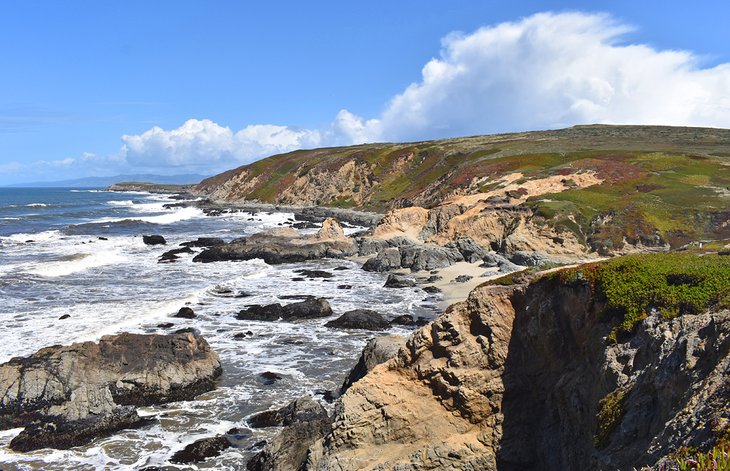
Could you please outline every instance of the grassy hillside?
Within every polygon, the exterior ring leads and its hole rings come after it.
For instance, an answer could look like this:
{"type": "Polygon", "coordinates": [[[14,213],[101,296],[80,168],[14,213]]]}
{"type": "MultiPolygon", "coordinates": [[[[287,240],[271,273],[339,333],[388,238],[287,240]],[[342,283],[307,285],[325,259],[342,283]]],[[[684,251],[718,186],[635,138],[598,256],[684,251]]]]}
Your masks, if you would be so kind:
{"type": "Polygon", "coordinates": [[[595,125],[559,130],[472,137],[404,144],[378,144],[300,151],[274,156],[205,180],[197,187],[201,191],[223,200],[257,200],[274,203],[311,204],[360,208],[378,211],[412,205],[431,207],[454,195],[479,193],[495,189],[501,176],[519,171],[525,180],[560,174],[569,185],[572,173],[595,172],[603,184],[533,197],[524,203],[549,224],[577,233],[590,245],[609,251],[625,242],[657,245],[657,238],[676,247],[695,240],[730,239],[730,130],[719,129],[646,126],[611,126],[595,125]]]}

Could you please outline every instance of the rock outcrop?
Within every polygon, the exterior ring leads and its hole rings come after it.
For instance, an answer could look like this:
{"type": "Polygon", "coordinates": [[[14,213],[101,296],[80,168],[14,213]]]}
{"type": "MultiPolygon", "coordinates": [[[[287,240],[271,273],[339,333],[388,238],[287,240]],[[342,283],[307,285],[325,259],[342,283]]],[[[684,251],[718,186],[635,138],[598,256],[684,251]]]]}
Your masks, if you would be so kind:
{"type": "Polygon", "coordinates": [[[260,233],[248,237],[236,239],[227,244],[217,245],[206,249],[192,259],[195,262],[237,261],[258,258],[270,264],[292,263],[324,258],[341,258],[355,254],[356,250],[354,242],[345,236],[343,230],[333,218],[323,221],[322,229],[316,234],[312,236],[300,236],[296,230],[287,228],[260,233]]]}
{"type": "Polygon", "coordinates": [[[97,437],[107,435],[119,429],[143,425],[149,422],[138,416],[134,407],[180,400],[188,400],[214,387],[214,380],[222,373],[219,359],[202,337],[192,334],[146,335],[124,334],[103,337],[98,343],[90,342],[44,348],[29,357],[14,358],[0,366],[0,389],[2,396],[0,411],[0,429],[25,426],[27,428],[11,441],[11,448],[20,451],[27,451],[42,447],[67,448],[85,443],[97,437]]]}
{"type": "Polygon", "coordinates": [[[403,470],[560,470],[569,469],[627,470],[653,464],[681,446],[706,447],[728,429],[730,413],[730,311],[709,312],[666,319],[653,312],[621,343],[608,342],[612,329],[621,321],[607,309],[606,300],[586,281],[565,282],[555,275],[531,283],[508,286],[485,286],[475,289],[466,301],[452,306],[434,322],[415,332],[394,358],[377,366],[347,389],[337,401],[331,433],[311,446],[305,460],[296,465],[308,470],[398,469],[403,470]]]}

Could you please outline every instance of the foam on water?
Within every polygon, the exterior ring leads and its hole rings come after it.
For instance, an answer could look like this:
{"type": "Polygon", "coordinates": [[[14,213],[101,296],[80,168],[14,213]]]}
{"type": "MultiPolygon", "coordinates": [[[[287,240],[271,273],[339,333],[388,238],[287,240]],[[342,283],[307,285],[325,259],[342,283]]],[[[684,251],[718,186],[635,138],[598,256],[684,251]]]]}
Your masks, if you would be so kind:
{"type": "MultiPolygon", "coordinates": [[[[283,213],[227,213],[218,217],[202,217],[198,209],[180,208],[170,211],[160,208],[167,200],[159,195],[141,197],[141,203],[107,204],[108,211],[129,211],[134,219],[192,216],[180,224],[164,228],[167,246],[146,246],[139,235],[109,234],[106,241],[85,235],[67,235],[58,230],[13,235],[2,239],[5,259],[0,272],[0,308],[5,336],[0,348],[0,363],[14,356],[27,355],[44,346],[90,340],[118,332],[165,333],[184,327],[196,327],[220,356],[224,372],[216,389],[193,400],[141,409],[143,414],[157,416],[156,424],[137,430],[126,430],[84,446],[62,451],[40,450],[29,453],[14,453],[6,447],[17,432],[0,432],[0,468],[57,470],[138,469],[147,466],[168,466],[171,455],[193,441],[240,427],[252,436],[242,441],[242,447],[228,450],[220,456],[196,465],[197,469],[240,470],[252,452],[247,449],[259,440],[270,438],[275,429],[247,430],[246,420],[251,414],[285,404],[296,397],[338,387],[372,332],[335,330],[323,325],[349,309],[367,307],[390,317],[403,314],[433,316],[436,312],[420,307],[425,303],[435,303],[435,299],[418,289],[384,289],[385,274],[364,272],[358,263],[340,260],[327,260],[296,264],[270,266],[260,260],[203,264],[191,262],[194,255],[184,254],[173,264],[157,264],[159,255],[185,241],[218,233],[229,239],[286,224],[294,215],[283,213]],[[293,323],[241,321],[234,315],[248,305],[297,302],[284,296],[309,295],[327,297],[335,313],[334,317],[293,323]],[[326,270],[334,275],[331,279],[292,280],[301,268],[326,270]],[[182,306],[191,306],[198,316],[194,319],[180,319],[172,317],[182,306]],[[273,384],[264,384],[259,375],[267,370],[283,377],[273,384]],[[175,324],[169,331],[156,326],[163,322],[175,324]],[[353,285],[349,290],[336,288],[341,284],[353,285]],[[71,318],[58,320],[67,313],[71,318]]],[[[396,326],[385,333],[407,334],[408,329],[396,326]]]]}

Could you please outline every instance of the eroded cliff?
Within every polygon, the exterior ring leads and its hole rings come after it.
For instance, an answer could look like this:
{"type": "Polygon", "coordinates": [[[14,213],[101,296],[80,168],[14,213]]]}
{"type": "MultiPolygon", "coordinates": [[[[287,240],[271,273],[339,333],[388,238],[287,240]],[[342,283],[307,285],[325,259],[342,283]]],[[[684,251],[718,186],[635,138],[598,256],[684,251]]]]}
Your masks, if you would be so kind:
{"type": "Polygon", "coordinates": [[[453,306],[435,321],[413,334],[394,360],[380,365],[351,387],[339,400],[330,434],[310,449],[306,470],[400,469],[518,470],[625,469],[654,464],[682,446],[706,448],[727,431],[730,414],[730,391],[727,384],[730,361],[730,313],[724,300],[730,287],[725,270],[721,273],[715,297],[701,313],[685,312],[671,319],[660,314],[659,303],[646,307],[646,317],[615,343],[611,335],[625,318],[598,284],[579,269],[568,276],[550,275],[529,283],[483,286],[474,290],[466,301],[453,306]]]}

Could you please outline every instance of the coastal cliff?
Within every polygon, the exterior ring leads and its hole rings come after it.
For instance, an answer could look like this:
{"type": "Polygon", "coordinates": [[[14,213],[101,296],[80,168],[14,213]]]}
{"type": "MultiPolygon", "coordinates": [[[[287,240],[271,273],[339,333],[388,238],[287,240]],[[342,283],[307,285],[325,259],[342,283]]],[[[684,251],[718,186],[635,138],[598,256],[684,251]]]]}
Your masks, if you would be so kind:
{"type": "Polygon", "coordinates": [[[436,243],[466,236],[503,251],[537,250],[556,256],[579,253],[610,255],[647,250],[666,250],[702,240],[730,239],[730,212],[728,206],[730,179],[727,168],[730,151],[730,130],[655,126],[616,126],[594,125],[555,130],[472,137],[402,144],[373,144],[348,147],[305,150],[273,156],[203,180],[194,190],[216,201],[239,203],[253,201],[280,204],[353,208],[385,212],[418,206],[426,210],[425,225],[414,234],[422,240],[436,243]]]}
{"type": "Polygon", "coordinates": [[[729,430],[730,392],[727,387],[730,364],[730,270],[726,256],[692,256],[656,255],[621,258],[546,274],[533,281],[517,275],[475,288],[466,301],[453,305],[434,322],[413,333],[393,359],[376,367],[352,385],[337,402],[330,433],[310,447],[304,467],[309,470],[409,469],[495,470],[636,469],[671,459],[679,449],[707,450],[721,442],[729,430]],[[662,279],[629,301],[618,301],[615,295],[643,274],[662,279]],[[636,307],[640,316],[631,318],[636,307]]]}

